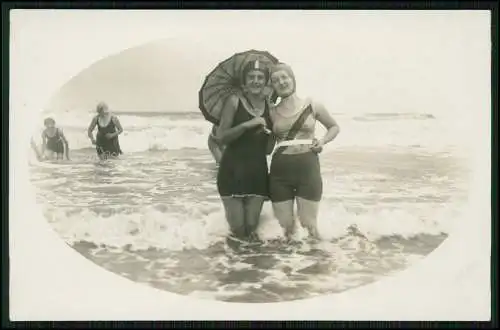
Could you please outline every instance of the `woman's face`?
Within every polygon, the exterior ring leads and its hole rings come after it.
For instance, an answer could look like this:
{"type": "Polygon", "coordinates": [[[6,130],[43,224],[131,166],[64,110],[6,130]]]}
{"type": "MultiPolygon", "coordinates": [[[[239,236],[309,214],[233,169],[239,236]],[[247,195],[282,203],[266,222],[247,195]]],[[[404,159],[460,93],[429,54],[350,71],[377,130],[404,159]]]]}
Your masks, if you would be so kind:
{"type": "Polygon", "coordinates": [[[109,113],[109,110],[107,105],[99,105],[97,109],[98,114],[102,116],[103,116],[109,113]]]}
{"type": "Polygon", "coordinates": [[[293,78],[289,75],[287,71],[283,70],[275,71],[271,76],[271,83],[273,88],[279,97],[286,97],[290,95],[294,92],[294,82],[293,78]]]}
{"type": "Polygon", "coordinates": [[[252,70],[247,73],[245,77],[245,86],[248,92],[252,94],[261,94],[266,84],[266,78],[265,74],[261,71],[257,70],[252,70]]]}

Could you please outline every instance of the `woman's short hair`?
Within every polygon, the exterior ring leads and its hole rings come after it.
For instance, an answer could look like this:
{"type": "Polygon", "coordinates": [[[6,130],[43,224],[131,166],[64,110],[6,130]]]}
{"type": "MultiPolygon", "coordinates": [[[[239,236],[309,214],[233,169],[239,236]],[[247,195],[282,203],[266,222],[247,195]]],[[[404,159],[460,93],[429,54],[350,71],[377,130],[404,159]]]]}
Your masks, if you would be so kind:
{"type": "Polygon", "coordinates": [[[51,117],[47,117],[49,118],[45,118],[44,121],[44,125],[51,124],[49,123],[55,124],[55,120],[51,117]]]}

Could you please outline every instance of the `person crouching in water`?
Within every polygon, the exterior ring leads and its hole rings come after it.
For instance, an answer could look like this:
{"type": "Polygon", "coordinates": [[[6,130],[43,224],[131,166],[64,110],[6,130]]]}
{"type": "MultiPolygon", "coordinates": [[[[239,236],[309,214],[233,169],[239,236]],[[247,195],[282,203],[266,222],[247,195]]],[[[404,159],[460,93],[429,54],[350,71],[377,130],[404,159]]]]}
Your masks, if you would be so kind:
{"type": "Polygon", "coordinates": [[[98,114],[92,119],[88,129],[88,135],[93,145],[96,145],[96,150],[99,157],[102,160],[112,157],[117,157],[123,153],[119,143],[118,135],[122,133],[123,129],[117,117],[111,113],[110,114],[109,108],[106,103],[102,102],[97,105],[96,110],[98,114]],[[93,131],[97,125],[98,131],[95,139],[94,140],[93,131]]]}
{"type": "Polygon", "coordinates": [[[47,159],[53,160],[55,157],[57,160],[61,160],[64,158],[64,154],[66,155],[66,159],[69,160],[69,144],[61,128],[56,127],[56,121],[52,118],[46,118],[44,121],[45,130],[42,133],[42,153],[41,151],[42,158],[47,159]]]}

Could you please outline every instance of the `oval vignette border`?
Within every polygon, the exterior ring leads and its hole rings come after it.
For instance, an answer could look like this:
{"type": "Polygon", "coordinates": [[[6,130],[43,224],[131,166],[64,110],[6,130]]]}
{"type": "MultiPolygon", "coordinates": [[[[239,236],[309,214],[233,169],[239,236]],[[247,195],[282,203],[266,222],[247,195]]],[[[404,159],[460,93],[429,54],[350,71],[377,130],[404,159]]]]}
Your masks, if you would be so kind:
{"type": "MultiPolygon", "coordinates": [[[[147,38],[150,40],[144,40],[144,35],[137,35],[133,37],[129,36],[130,37],[123,37],[123,40],[120,39],[117,43],[109,43],[106,48],[100,50],[100,52],[94,52],[93,54],[89,54],[81,51],[88,48],[82,46],[81,48],[75,46],[75,49],[71,49],[73,47],[69,47],[72,51],[68,51],[65,55],[62,56],[63,59],[68,60],[64,63],[60,63],[59,73],[53,76],[51,76],[55,79],[45,79],[46,81],[45,86],[43,77],[51,77],[50,75],[51,69],[59,67],[49,64],[52,60],[52,64],[58,63],[57,58],[58,54],[53,54],[49,51],[46,53],[42,52],[38,60],[42,63],[46,61],[47,65],[43,65],[32,63],[32,58],[30,62],[27,55],[21,56],[22,60],[19,58],[19,54],[14,54],[14,51],[11,47],[11,56],[13,59],[13,63],[14,71],[11,67],[11,72],[13,72],[11,79],[11,86],[13,86],[17,89],[13,92],[11,92],[12,97],[11,106],[11,114],[13,111],[18,114],[10,117],[13,118],[17,118],[13,122],[15,123],[14,128],[18,128],[19,122],[23,122],[23,120],[19,121],[18,117],[22,117],[24,115],[28,116],[31,114],[27,114],[26,111],[31,111],[35,109],[41,109],[45,103],[46,105],[48,100],[47,95],[53,95],[68,81],[75,75],[91,66],[95,63],[107,57],[116,55],[125,50],[131,48],[141,46],[159,39],[165,39],[165,35],[159,37],[160,34],[158,30],[155,37],[147,38]],[[31,80],[26,80],[32,85],[24,90],[26,95],[18,94],[21,92],[16,88],[22,85],[23,79],[27,77],[27,76],[31,76],[35,78],[31,80]],[[76,57],[80,56],[82,58],[87,58],[83,61],[71,61],[67,59],[73,53],[76,57]],[[32,64],[23,68],[23,73],[19,78],[19,64],[32,64]],[[88,66],[83,66],[84,68],[82,71],[82,62],[88,63],[88,66]],[[38,71],[43,71],[41,72],[45,74],[40,74],[38,75],[34,73],[38,71]],[[29,95],[30,99],[28,102],[26,99],[27,95],[29,95]],[[26,75],[25,71],[29,71],[30,74],[26,75]],[[70,71],[76,74],[71,75],[70,71]],[[29,69],[34,69],[38,69],[33,71],[29,69]],[[13,56],[16,55],[17,59],[13,56]],[[34,95],[33,99],[30,98],[34,95]],[[40,86],[44,86],[41,89],[40,86]],[[96,54],[101,53],[98,55],[96,54]]],[[[271,313],[267,316],[273,317],[270,314],[273,313],[276,315],[285,315],[283,311],[278,311],[277,308],[280,309],[288,309],[287,306],[291,306],[296,304],[305,305],[309,304],[310,305],[317,303],[317,304],[328,303],[328,302],[333,303],[337,300],[338,301],[343,300],[346,304],[348,299],[347,296],[353,296],[353,297],[361,295],[364,296],[370,291],[374,294],[378,294],[381,298],[388,295],[389,293],[385,291],[381,292],[373,292],[378,287],[389,286],[393,283],[404,282],[403,278],[411,277],[410,272],[414,273],[418,271],[424,272],[426,267],[430,268],[432,263],[437,262],[439,265],[439,260],[435,259],[446,257],[450,260],[455,259],[456,262],[463,259],[454,256],[459,253],[456,249],[457,253],[451,254],[455,257],[449,258],[452,256],[446,251],[451,249],[453,244],[458,243],[457,246],[458,247],[461,242],[461,238],[458,237],[462,234],[471,233],[475,233],[479,231],[477,224],[472,222],[474,216],[478,217],[477,209],[474,209],[470,204],[470,208],[468,214],[463,214],[463,225],[454,226],[454,228],[450,236],[433,251],[422,260],[412,265],[406,269],[398,272],[396,276],[388,276],[382,279],[375,282],[362,287],[361,288],[351,289],[346,292],[340,294],[334,295],[326,295],[319,298],[312,298],[301,300],[297,302],[291,301],[293,302],[288,302],[267,304],[263,304],[259,307],[258,306],[250,306],[247,304],[230,303],[230,305],[235,307],[231,307],[231,310],[235,310],[240,305],[249,310],[248,312],[244,312],[241,314],[237,312],[233,315],[237,317],[233,319],[238,319],[240,314],[244,318],[248,317],[250,313],[255,313],[255,315],[260,315],[261,318],[269,318],[262,314],[262,312],[267,310],[271,313]],[[471,223],[473,225],[472,230],[464,228],[471,223]],[[366,291],[366,293],[362,293],[362,291],[366,291]],[[334,300],[332,296],[336,296],[334,300]],[[274,306],[278,304],[280,306],[274,306]],[[258,307],[259,308],[254,308],[254,307],[258,307]]],[[[135,283],[132,281],[122,277],[119,275],[105,269],[87,259],[80,254],[75,250],[66,244],[57,234],[51,227],[50,225],[42,215],[40,207],[38,205],[35,207],[36,211],[40,211],[37,216],[33,217],[28,220],[35,220],[35,223],[32,223],[31,230],[28,230],[28,234],[35,234],[35,236],[28,236],[31,237],[36,237],[39,233],[48,234],[47,240],[52,240],[53,238],[57,238],[55,242],[51,242],[47,241],[47,244],[41,244],[41,247],[47,247],[47,248],[51,247],[55,249],[60,249],[62,250],[57,252],[56,255],[61,252],[61,257],[66,256],[70,258],[74,258],[70,253],[75,253],[79,254],[82,260],[81,261],[75,260],[75,263],[79,265],[74,269],[84,270],[81,268],[88,268],[88,263],[93,264],[97,269],[104,270],[104,272],[101,271],[97,272],[92,271],[89,269],[88,272],[96,273],[89,277],[94,279],[101,278],[106,278],[105,283],[107,280],[109,278],[109,282],[113,282],[113,285],[116,284],[117,288],[120,287],[125,288],[125,287],[129,288],[131,292],[136,291],[138,295],[143,295],[145,296],[151,293],[151,296],[157,296],[158,299],[161,296],[155,291],[159,291],[163,297],[172,296],[168,298],[174,298],[170,299],[173,304],[177,304],[184,301],[188,302],[194,306],[192,307],[198,307],[202,308],[213,307],[216,311],[217,306],[222,307],[227,310],[229,307],[227,303],[216,301],[203,301],[199,302],[197,298],[191,298],[180,295],[173,293],[148,287],[141,283],[135,283]],[[132,286],[139,286],[143,287],[144,285],[144,290],[142,289],[137,290],[132,286]],[[120,278],[124,281],[117,281],[116,278],[120,278]],[[48,230],[52,231],[52,234],[45,232],[48,230]],[[117,283],[125,281],[130,284],[121,283],[117,283]],[[108,276],[104,273],[109,273],[110,277],[105,277],[108,276]],[[67,249],[61,248],[63,244],[67,249]],[[40,230],[38,233],[36,230],[40,230]],[[63,250],[68,250],[66,251],[61,251],[63,250]],[[196,300],[198,302],[193,302],[196,300]],[[140,294],[137,292],[141,292],[140,294]]],[[[18,180],[23,180],[19,188],[18,192],[23,189],[27,188],[23,179],[18,179],[19,175],[23,170],[27,169],[27,163],[28,165],[27,159],[23,159],[25,165],[23,167],[22,161],[16,157],[24,158],[24,149],[18,147],[17,150],[11,151],[11,155],[15,155],[14,160],[11,160],[11,165],[13,161],[16,162],[16,169],[15,173],[12,173],[12,165],[11,170],[10,176],[11,180],[11,185],[12,185],[14,178],[12,177],[16,176],[16,187],[18,184],[18,180]],[[21,185],[23,186],[21,189],[21,185]]],[[[15,255],[17,253],[18,257],[23,257],[27,258],[29,253],[27,249],[26,243],[22,244],[14,244],[12,239],[10,244],[11,250],[11,255],[15,255]],[[13,254],[13,250],[20,248],[25,248],[21,250],[14,253],[13,254]]],[[[83,23],[88,22],[88,18],[83,19],[81,18],[76,21],[74,25],[66,26],[65,29],[71,30],[72,28],[76,29],[77,33],[75,34],[86,35],[86,33],[88,38],[89,36],[88,31],[83,23]]],[[[106,39],[106,33],[98,34],[98,39],[94,35],[94,39],[90,38],[86,41],[87,45],[91,46],[94,41],[97,45],[100,42],[104,43],[110,40],[108,35],[106,39]]],[[[47,22],[43,16],[48,14],[42,12],[41,14],[33,14],[27,15],[28,22],[33,23],[41,23],[41,21],[47,22]]],[[[45,40],[48,40],[45,38],[50,38],[50,32],[52,33],[57,35],[54,30],[50,31],[51,29],[50,28],[45,31],[37,31],[36,27],[31,26],[32,32],[38,34],[38,38],[45,40]]],[[[20,229],[25,234],[23,236],[27,234],[25,228],[21,228],[21,226],[25,226],[29,224],[26,218],[31,218],[29,217],[20,217],[25,219],[21,221],[14,225],[12,225],[13,221],[10,221],[11,225],[11,230],[15,228],[14,232],[15,231],[20,229]]],[[[103,20],[98,20],[94,22],[98,25],[101,24],[101,28],[103,26],[110,27],[106,24],[111,24],[108,20],[113,20],[111,16],[103,20]]],[[[68,14],[58,14],[55,16],[49,18],[55,18],[55,21],[58,21],[57,15],[61,15],[60,16],[59,22],[64,24],[63,22],[67,23],[67,20],[63,17],[67,15],[71,16],[73,14],[71,13],[68,14]]],[[[29,141],[29,135],[26,137],[19,138],[17,142],[21,143],[21,145],[28,145],[29,141]]],[[[20,300],[13,297],[13,307],[18,307],[21,302],[20,300]]],[[[116,29],[114,29],[114,32],[120,34],[118,33],[128,32],[125,30],[121,30],[120,26],[116,26],[116,29]]],[[[473,188],[476,188],[469,191],[474,194],[477,190],[481,188],[481,184],[475,185],[478,186],[473,188]]],[[[126,311],[128,309],[120,307],[116,309],[117,311],[121,310],[123,314],[122,317],[126,317],[124,310],[126,311]]],[[[17,35],[20,39],[23,35],[23,33],[26,35],[28,29],[23,30],[17,35]]],[[[104,316],[103,319],[112,319],[116,318],[116,314],[113,316],[104,316]]],[[[17,211],[11,211],[11,215],[20,213],[17,207],[13,209],[17,211]]],[[[480,172],[485,170],[490,174],[489,168],[486,169],[483,163],[482,169],[478,171],[480,172]]],[[[161,309],[152,308],[153,314],[161,311],[161,309]]],[[[35,200],[33,195],[29,192],[30,202],[35,200]]],[[[343,311],[341,307],[339,312],[349,313],[345,307],[343,311]]],[[[154,28],[150,27],[148,32],[153,32],[152,35],[154,35],[154,28]]],[[[60,270],[65,269],[65,271],[69,273],[68,268],[62,266],[60,270]]],[[[20,16],[18,16],[19,20],[17,24],[23,24],[20,16]]],[[[183,312],[177,311],[172,314],[179,313],[176,315],[183,315],[183,312]]],[[[21,262],[13,260],[13,264],[18,263],[18,268],[21,262]]],[[[17,203],[18,201],[10,199],[12,204],[17,203]]],[[[39,302],[44,301],[39,299],[34,299],[35,302],[39,302]]],[[[23,41],[19,41],[18,46],[23,45],[23,41]]],[[[41,47],[41,45],[35,43],[34,47],[41,47]]],[[[38,318],[40,318],[40,311],[35,312],[35,314],[38,313],[38,318]]],[[[59,317],[62,319],[66,319],[65,316],[60,315],[59,317]]],[[[12,24],[12,28],[14,31],[16,24],[12,24]]],[[[475,198],[475,200],[481,202],[481,198],[475,198]]],[[[374,312],[370,313],[364,312],[368,315],[373,315],[374,312]]],[[[178,23],[178,24],[182,24],[182,20],[180,18],[178,23]]],[[[132,316],[131,319],[137,319],[137,316],[132,316]]],[[[144,15],[142,19],[144,23],[146,19],[144,15]]],[[[22,211],[27,211],[27,209],[21,207],[22,211]]],[[[478,173],[474,173],[476,178],[478,178],[478,173]]],[[[362,303],[359,309],[363,311],[362,303]]],[[[21,127],[24,132],[26,129],[26,127],[21,127]]],[[[45,239],[40,235],[39,238],[41,240],[45,239]]],[[[101,290],[91,290],[89,291],[96,292],[101,290]]],[[[53,39],[52,44],[57,43],[57,39],[55,42],[53,39]]],[[[14,233],[11,231],[11,238],[13,237],[14,233]]],[[[333,318],[342,318],[340,315],[333,318]]],[[[305,309],[306,311],[309,309],[304,307],[299,307],[305,309]]],[[[486,228],[490,224],[484,224],[486,228]]],[[[484,247],[482,247],[476,247],[478,250],[484,247]]],[[[352,304],[357,302],[353,299],[352,304]]],[[[19,51],[23,48],[21,47],[17,49],[19,51]]],[[[104,301],[108,301],[108,298],[102,300],[104,301]]],[[[27,47],[26,42],[23,46],[27,47]]],[[[52,309],[53,314],[56,310],[52,309]]],[[[12,150],[12,142],[11,140],[11,150],[12,150]]],[[[324,308],[319,308],[320,310],[324,310],[324,308]]],[[[135,311],[140,313],[139,309],[135,311]]],[[[296,314],[303,315],[300,312],[296,314]]],[[[120,299],[116,299],[117,303],[120,299]]],[[[25,309],[24,315],[26,315],[26,311],[25,309]]],[[[219,311],[218,312],[219,314],[223,314],[219,311]]],[[[325,315],[329,320],[328,315],[325,315]]],[[[50,49],[50,42],[48,46],[50,49]]],[[[11,191],[11,198],[13,197],[11,191]]],[[[19,274],[19,267],[17,271],[19,274]]],[[[60,292],[59,294],[55,296],[60,296],[60,292]]],[[[171,315],[172,317],[173,315],[169,313],[166,313],[171,315]]],[[[433,269],[436,272],[437,274],[437,270],[433,269]]],[[[141,14],[140,12],[135,14],[141,14]]],[[[117,21],[121,21],[118,18],[117,21]]],[[[56,24],[55,22],[50,24],[56,24]]],[[[107,31],[108,34],[111,31],[107,31]]],[[[32,35],[31,38],[35,38],[32,35]]],[[[61,44],[65,44],[62,41],[61,44]]],[[[29,130],[33,132],[33,129],[29,130]]],[[[488,129],[486,133],[489,133],[488,129]]],[[[482,149],[488,149],[487,147],[482,149]]],[[[481,150],[482,152],[487,150],[481,150]]],[[[489,201],[489,195],[487,199],[489,201]]],[[[471,199],[471,205],[473,200],[471,199]]],[[[17,235],[16,233],[16,237],[20,237],[17,235]]],[[[66,264],[64,261],[62,264],[66,264]]],[[[59,267],[62,265],[59,263],[59,267]]],[[[86,276],[82,277],[86,279],[86,276]]],[[[113,312],[109,313],[113,315],[113,312]]],[[[205,318],[202,315],[201,318],[205,318]]],[[[155,22],[159,21],[153,20],[155,22]]],[[[411,284],[411,282],[406,284],[411,284]]],[[[68,315],[72,314],[70,312],[68,315]]],[[[332,315],[336,313],[331,313],[332,315]]],[[[155,24],[151,24],[151,26],[155,24]]],[[[478,241],[478,243],[482,241],[478,241]]],[[[20,13],[19,11],[16,12],[20,13]]],[[[314,318],[318,319],[317,317],[314,318]]],[[[58,33],[61,34],[61,32],[58,33]]],[[[51,37],[54,38],[54,36],[51,37]]],[[[27,190],[24,191],[27,192],[27,190]]],[[[61,305],[58,306],[61,307],[61,305]]]]}

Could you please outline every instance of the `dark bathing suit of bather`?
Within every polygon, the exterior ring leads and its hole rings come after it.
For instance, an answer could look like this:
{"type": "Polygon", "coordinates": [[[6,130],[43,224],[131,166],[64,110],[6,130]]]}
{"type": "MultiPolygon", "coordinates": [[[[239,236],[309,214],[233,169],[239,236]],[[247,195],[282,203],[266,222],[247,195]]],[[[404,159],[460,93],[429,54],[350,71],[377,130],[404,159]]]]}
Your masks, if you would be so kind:
{"type": "MultiPolygon", "coordinates": [[[[236,139],[226,145],[219,167],[217,178],[217,185],[219,194],[223,197],[234,197],[257,196],[269,197],[268,167],[266,155],[268,139],[268,135],[259,128],[254,128],[246,131],[236,139]]],[[[233,122],[232,128],[254,118],[244,107],[240,100],[233,122]]],[[[269,128],[272,124],[270,118],[267,102],[263,116],[269,128]]]]}
{"type": "Polygon", "coordinates": [[[47,139],[47,149],[52,151],[58,154],[63,154],[64,152],[64,147],[62,139],[59,132],[59,129],[56,129],[56,132],[54,136],[50,137],[47,133],[48,132],[44,132],[45,136],[47,139]]]}
{"type": "Polygon", "coordinates": [[[104,136],[109,133],[116,133],[116,125],[114,124],[113,117],[111,117],[108,124],[106,126],[102,127],[97,119],[98,132],[96,138],[96,148],[98,155],[107,154],[105,155],[117,156],[123,153],[120,147],[118,136],[109,139],[104,136]]]}

